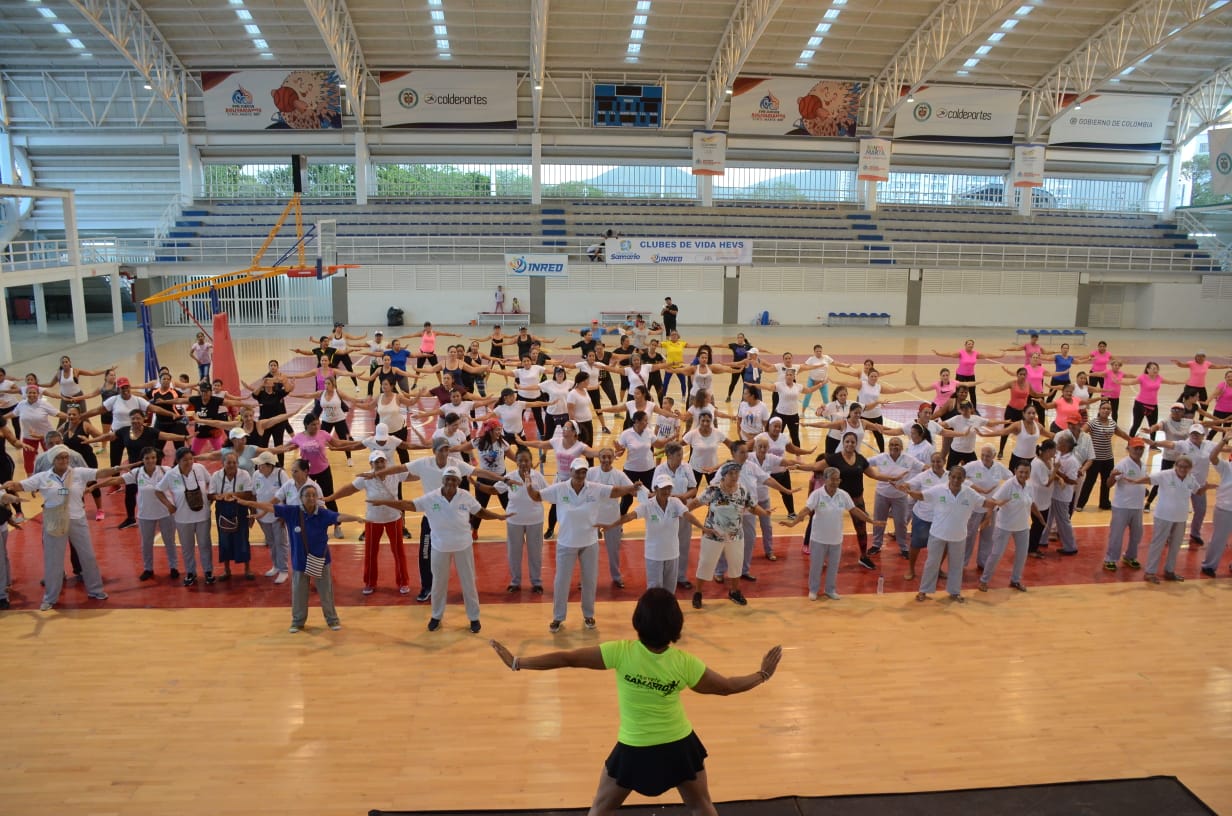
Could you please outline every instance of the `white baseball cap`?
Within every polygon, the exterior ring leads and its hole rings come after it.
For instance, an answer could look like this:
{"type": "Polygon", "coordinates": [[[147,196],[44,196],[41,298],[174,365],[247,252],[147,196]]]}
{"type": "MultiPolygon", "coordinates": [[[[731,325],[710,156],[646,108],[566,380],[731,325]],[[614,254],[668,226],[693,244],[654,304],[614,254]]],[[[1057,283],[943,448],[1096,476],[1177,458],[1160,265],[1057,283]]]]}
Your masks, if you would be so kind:
{"type": "Polygon", "coordinates": [[[570,463],[570,470],[588,470],[590,466],[586,459],[582,457],[577,457],[570,463]]]}
{"type": "Polygon", "coordinates": [[[459,479],[461,478],[460,472],[458,468],[453,466],[444,467],[441,472],[442,479],[451,477],[459,479]]]}
{"type": "Polygon", "coordinates": [[[379,423],[375,426],[374,437],[375,441],[380,442],[384,442],[388,440],[390,435],[388,427],[386,423],[379,423]]]}
{"type": "Polygon", "coordinates": [[[1205,435],[1206,429],[1201,425],[1196,423],[1191,426],[1189,430],[1189,434],[1205,435]]]}
{"type": "Polygon", "coordinates": [[[241,427],[237,427],[232,429],[231,429],[228,435],[230,439],[246,439],[248,435],[241,427]]]}
{"type": "Polygon", "coordinates": [[[375,450],[370,453],[368,461],[372,463],[379,461],[387,460],[387,456],[385,452],[380,450],[375,450]]]}
{"type": "Polygon", "coordinates": [[[665,487],[674,487],[674,482],[672,478],[666,474],[661,474],[655,478],[653,482],[653,488],[656,490],[665,487]]]}

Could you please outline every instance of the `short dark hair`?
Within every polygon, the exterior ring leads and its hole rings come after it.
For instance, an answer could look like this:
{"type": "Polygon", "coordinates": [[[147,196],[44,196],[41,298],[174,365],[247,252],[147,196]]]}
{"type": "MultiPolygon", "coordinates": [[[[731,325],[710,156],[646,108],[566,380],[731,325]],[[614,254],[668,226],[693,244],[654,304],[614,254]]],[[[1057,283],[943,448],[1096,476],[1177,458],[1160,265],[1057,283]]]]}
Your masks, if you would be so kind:
{"type": "Polygon", "coordinates": [[[632,616],[632,622],[641,643],[651,649],[662,649],[679,640],[683,626],[683,614],[675,595],[664,587],[649,588],[639,599],[632,616]]]}

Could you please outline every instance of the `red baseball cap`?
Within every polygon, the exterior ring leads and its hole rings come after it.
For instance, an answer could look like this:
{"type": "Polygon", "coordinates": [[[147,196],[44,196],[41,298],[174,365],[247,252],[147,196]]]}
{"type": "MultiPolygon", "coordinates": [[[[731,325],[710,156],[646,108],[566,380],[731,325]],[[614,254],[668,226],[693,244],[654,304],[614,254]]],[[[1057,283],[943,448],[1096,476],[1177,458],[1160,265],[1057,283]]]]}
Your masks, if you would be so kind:
{"type": "Polygon", "coordinates": [[[129,378],[125,377],[119,377],[117,380],[117,387],[121,387],[131,386],[131,382],[129,378]]]}

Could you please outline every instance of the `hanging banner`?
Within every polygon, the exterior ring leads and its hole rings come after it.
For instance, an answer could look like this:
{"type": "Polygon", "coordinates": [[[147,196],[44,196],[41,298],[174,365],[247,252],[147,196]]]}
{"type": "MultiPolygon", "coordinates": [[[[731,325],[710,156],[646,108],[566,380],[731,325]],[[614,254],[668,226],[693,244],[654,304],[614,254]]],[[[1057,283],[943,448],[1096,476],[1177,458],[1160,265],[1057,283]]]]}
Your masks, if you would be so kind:
{"type": "Polygon", "coordinates": [[[1015,146],[1012,185],[1016,187],[1034,188],[1043,186],[1046,153],[1045,146],[1036,144],[1015,146]]]}
{"type": "Polygon", "coordinates": [[[517,125],[517,75],[515,71],[461,70],[379,71],[381,122],[383,128],[424,129],[515,129],[517,125]]]}
{"type": "Polygon", "coordinates": [[[1094,148],[1132,150],[1160,150],[1167,135],[1168,122],[1173,100],[1169,97],[1117,94],[1113,95],[1096,95],[1082,99],[1081,110],[1071,109],[1051,125],[1048,144],[1055,145],[1094,148]]]}
{"type": "Polygon", "coordinates": [[[201,76],[205,125],[210,130],[310,130],[341,129],[343,120],[341,80],[335,70],[253,70],[249,71],[202,71],[201,76]]]}
{"type": "Polygon", "coordinates": [[[615,238],[605,240],[605,261],[610,264],[708,265],[713,264],[736,265],[748,265],[752,263],[753,241],[744,239],[671,238],[615,238]]]}
{"type": "Polygon", "coordinates": [[[855,137],[863,87],[860,82],[820,80],[804,77],[738,77],[733,84],[733,91],[730,101],[729,132],[743,134],[830,137],[855,137]]]}
{"type": "Polygon", "coordinates": [[[705,130],[694,130],[692,134],[692,175],[700,175],[723,176],[725,171],[726,133],[721,131],[705,130]]]}
{"type": "Polygon", "coordinates": [[[1208,130],[1208,137],[1212,192],[1217,195],[1232,194],[1232,127],[1208,130]]]}
{"type": "Polygon", "coordinates": [[[1011,144],[1016,129],[1021,93],[1017,91],[948,86],[927,86],[916,91],[914,103],[903,103],[894,115],[894,139],[906,139],[974,143],[988,143],[1011,144]]]}
{"type": "Polygon", "coordinates": [[[568,277],[568,256],[564,254],[505,254],[505,261],[509,274],[514,277],[568,277]]]}
{"type": "Polygon", "coordinates": [[[860,155],[858,173],[858,179],[862,181],[888,181],[890,166],[892,144],[890,140],[875,138],[860,139],[860,155]]]}

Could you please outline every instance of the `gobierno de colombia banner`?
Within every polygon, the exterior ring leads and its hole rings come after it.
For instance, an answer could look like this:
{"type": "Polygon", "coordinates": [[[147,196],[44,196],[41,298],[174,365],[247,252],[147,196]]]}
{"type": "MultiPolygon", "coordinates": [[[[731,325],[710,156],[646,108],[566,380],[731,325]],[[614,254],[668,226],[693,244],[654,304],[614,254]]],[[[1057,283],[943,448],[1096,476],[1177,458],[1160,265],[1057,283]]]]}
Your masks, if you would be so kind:
{"type": "MultiPolygon", "coordinates": [[[[1172,97],[1122,94],[1085,96],[1081,101],[1081,110],[1072,108],[1051,124],[1048,145],[1107,149],[1159,151],[1166,139],[1169,116],[1173,102],[1172,97]]],[[[1067,105],[1073,99],[1065,99],[1067,105]]]]}
{"type": "Polygon", "coordinates": [[[379,72],[381,124],[384,128],[419,129],[517,129],[517,74],[513,71],[485,70],[408,70],[379,72]]]}
{"type": "Polygon", "coordinates": [[[663,237],[623,238],[606,239],[605,246],[605,259],[608,264],[708,265],[712,264],[735,265],[748,265],[752,263],[753,241],[748,239],[663,237]]]}
{"type": "Polygon", "coordinates": [[[202,71],[201,76],[206,127],[213,130],[318,130],[341,129],[343,122],[342,93],[340,77],[335,70],[253,70],[249,71],[202,71]]]}
{"type": "Polygon", "coordinates": [[[731,133],[754,135],[783,135],[825,137],[855,137],[863,87],[861,82],[826,80],[793,76],[749,77],[741,76],[734,81],[730,103],[729,129],[731,133]]]}

